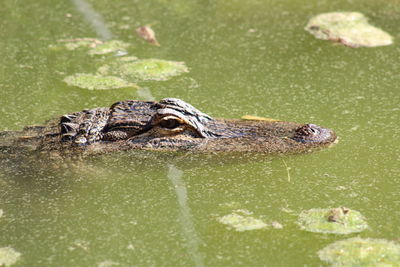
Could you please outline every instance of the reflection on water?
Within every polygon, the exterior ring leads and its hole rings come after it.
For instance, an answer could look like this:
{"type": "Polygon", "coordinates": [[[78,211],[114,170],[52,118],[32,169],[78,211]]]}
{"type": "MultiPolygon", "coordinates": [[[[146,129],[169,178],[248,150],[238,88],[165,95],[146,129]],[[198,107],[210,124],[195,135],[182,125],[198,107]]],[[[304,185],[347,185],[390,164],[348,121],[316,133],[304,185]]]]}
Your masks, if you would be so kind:
{"type": "Polygon", "coordinates": [[[175,191],[177,198],[179,206],[180,212],[180,217],[179,217],[182,229],[182,233],[186,241],[187,245],[188,252],[192,258],[195,266],[204,266],[203,258],[199,251],[199,245],[201,242],[196,231],[193,221],[190,208],[188,202],[188,197],[187,190],[186,186],[182,177],[184,173],[173,165],[169,165],[168,173],[168,177],[175,191]]]}
{"type": "Polygon", "coordinates": [[[72,0],[73,4],[75,5],[77,9],[91,25],[96,32],[99,38],[103,39],[104,40],[109,40],[113,38],[112,34],[108,28],[101,14],[97,12],[93,8],[91,4],[85,0],[72,0]]]}

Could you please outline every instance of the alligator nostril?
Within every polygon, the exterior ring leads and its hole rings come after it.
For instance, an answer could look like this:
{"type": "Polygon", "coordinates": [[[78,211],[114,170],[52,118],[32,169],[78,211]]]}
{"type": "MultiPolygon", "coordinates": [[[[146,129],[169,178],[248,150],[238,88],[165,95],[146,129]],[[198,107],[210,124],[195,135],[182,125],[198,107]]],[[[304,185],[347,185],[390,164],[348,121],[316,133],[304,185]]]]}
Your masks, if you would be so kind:
{"type": "Polygon", "coordinates": [[[307,124],[299,128],[295,131],[295,135],[296,137],[307,136],[313,136],[318,134],[319,132],[316,125],[312,124],[307,124]]]}
{"type": "Polygon", "coordinates": [[[330,138],[330,131],[326,129],[320,127],[314,124],[306,124],[296,129],[293,138],[294,140],[305,143],[312,142],[322,142],[330,138]]]}

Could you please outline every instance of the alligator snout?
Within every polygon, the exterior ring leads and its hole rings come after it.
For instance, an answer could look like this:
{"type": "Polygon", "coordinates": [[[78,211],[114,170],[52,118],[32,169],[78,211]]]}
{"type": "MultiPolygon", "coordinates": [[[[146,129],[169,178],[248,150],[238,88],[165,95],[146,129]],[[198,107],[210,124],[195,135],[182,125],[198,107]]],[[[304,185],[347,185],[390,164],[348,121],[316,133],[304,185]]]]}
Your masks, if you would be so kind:
{"type": "Polygon", "coordinates": [[[319,126],[314,124],[306,124],[296,129],[295,132],[293,139],[299,142],[306,143],[321,143],[332,142],[337,138],[335,134],[332,130],[325,128],[319,126]]]}

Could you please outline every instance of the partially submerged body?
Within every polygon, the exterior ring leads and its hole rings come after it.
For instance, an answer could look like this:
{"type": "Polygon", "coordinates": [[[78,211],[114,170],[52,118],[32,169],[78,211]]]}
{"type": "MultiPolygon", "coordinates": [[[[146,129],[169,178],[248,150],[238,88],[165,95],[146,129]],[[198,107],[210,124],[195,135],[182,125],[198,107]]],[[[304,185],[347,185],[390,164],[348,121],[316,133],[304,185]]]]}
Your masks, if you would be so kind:
{"type": "Polygon", "coordinates": [[[133,150],[188,151],[211,152],[225,151],[230,152],[294,153],[305,152],[315,148],[326,147],[335,142],[337,138],[333,131],[313,124],[300,124],[291,122],[275,121],[250,121],[227,119],[214,119],[181,100],[168,97],[157,102],[151,102],[130,100],[115,103],[109,108],[97,108],[69,114],[63,116],[57,120],[49,121],[45,126],[29,126],[18,132],[3,133],[0,137],[0,147],[26,148],[30,150],[41,151],[59,151],[63,153],[106,153],[116,151],[133,150]]]}

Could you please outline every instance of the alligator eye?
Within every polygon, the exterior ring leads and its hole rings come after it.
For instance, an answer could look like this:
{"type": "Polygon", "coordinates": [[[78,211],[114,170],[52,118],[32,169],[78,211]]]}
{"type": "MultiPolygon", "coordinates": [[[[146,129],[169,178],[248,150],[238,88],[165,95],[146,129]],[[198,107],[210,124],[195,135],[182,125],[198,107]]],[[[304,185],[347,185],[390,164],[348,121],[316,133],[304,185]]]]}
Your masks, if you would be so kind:
{"type": "Polygon", "coordinates": [[[182,124],[177,120],[175,119],[165,119],[161,121],[159,125],[163,128],[172,129],[176,128],[177,127],[182,124]]]}

